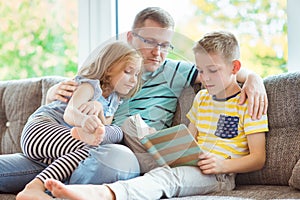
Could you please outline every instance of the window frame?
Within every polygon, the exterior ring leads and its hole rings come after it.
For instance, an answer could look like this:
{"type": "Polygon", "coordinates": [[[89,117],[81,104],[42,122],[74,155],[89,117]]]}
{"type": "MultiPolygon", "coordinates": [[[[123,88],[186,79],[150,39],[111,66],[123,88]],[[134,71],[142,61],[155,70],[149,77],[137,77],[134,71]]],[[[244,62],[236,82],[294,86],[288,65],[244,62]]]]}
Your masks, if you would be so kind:
{"type": "Polygon", "coordinates": [[[115,35],[117,35],[116,32],[117,23],[116,22],[117,18],[116,11],[117,0],[113,1],[109,0],[110,1],[104,0],[78,0],[79,11],[78,39],[78,68],[82,65],[85,60],[94,49],[115,35]]]}

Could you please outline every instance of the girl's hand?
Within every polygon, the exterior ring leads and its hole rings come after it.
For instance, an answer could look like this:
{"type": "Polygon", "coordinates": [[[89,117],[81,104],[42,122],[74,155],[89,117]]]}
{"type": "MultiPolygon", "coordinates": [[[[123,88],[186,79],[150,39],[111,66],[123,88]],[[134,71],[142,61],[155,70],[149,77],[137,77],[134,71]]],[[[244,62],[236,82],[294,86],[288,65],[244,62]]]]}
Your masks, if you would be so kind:
{"type": "Polygon", "coordinates": [[[77,109],[82,113],[88,115],[99,115],[100,112],[103,112],[103,107],[101,103],[97,101],[90,101],[85,103],[84,103],[77,109]]]}
{"type": "Polygon", "coordinates": [[[98,117],[101,121],[103,125],[107,125],[107,121],[104,115],[103,107],[101,103],[97,101],[91,101],[84,103],[77,109],[82,113],[88,115],[94,115],[98,116],[98,117]]]}
{"type": "Polygon", "coordinates": [[[201,153],[199,156],[200,161],[197,163],[199,167],[203,174],[219,174],[223,173],[223,161],[225,161],[218,158],[213,154],[209,153],[201,153]]]}
{"type": "Polygon", "coordinates": [[[91,133],[94,133],[97,128],[101,126],[103,126],[103,124],[100,119],[99,119],[97,115],[86,115],[82,121],[81,126],[84,129],[91,133]]]}

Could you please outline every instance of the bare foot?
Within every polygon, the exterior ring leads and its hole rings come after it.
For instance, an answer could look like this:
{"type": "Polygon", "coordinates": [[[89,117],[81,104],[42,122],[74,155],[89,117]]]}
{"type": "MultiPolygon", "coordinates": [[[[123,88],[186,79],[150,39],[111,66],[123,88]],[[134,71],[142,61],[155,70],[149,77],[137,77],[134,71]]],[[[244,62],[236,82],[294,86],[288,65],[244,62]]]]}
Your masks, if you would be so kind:
{"type": "Polygon", "coordinates": [[[45,183],[45,187],[57,198],[61,198],[71,200],[100,200],[98,199],[105,200],[114,200],[114,195],[112,191],[107,187],[103,185],[65,185],[59,181],[52,179],[48,179],[45,183]]]}
{"type": "Polygon", "coordinates": [[[83,128],[77,127],[73,127],[71,130],[71,134],[73,138],[80,140],[84,142],[89,145],[96,146],[98,146],[103,140],[105,133],[105,126],[99,126],[95,131],[94,133],[90,133],[85,131],[83,128]]]}
{"type": "Polygon", "coordinates": [[[21,192],[17,194],[16,199],[17,200],[49,200],[53,199],[53,198],[45,193],[45,189],[43,183],[38,179],[34,179],[34,180],[30,182],[30,183],[26,185],[25,189],[21,191],[21,192]]]}

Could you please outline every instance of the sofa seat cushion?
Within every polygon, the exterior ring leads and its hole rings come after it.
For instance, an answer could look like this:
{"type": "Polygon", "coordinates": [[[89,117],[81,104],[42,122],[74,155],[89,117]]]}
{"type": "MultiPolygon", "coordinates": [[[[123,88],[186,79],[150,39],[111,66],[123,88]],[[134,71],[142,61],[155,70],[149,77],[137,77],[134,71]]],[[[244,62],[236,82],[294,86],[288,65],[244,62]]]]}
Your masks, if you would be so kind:
{"type": "Polygon", "coordinates": [[[298,161],[294,168],[292,172],[292,175],[289,180],[289,186],[291,186],[292,187],[300,190],[300,160],[298,160],[298,161]]]}

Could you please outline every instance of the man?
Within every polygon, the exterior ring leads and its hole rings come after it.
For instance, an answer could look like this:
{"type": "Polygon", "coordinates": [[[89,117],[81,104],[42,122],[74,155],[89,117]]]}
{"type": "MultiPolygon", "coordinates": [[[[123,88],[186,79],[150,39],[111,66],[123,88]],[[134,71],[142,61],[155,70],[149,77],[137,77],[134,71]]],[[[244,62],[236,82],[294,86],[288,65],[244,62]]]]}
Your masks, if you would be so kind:
{"type": "MultiPolygon", "coordinates": [[[[148,125],[157,129],[164,128],[170,126],[176,109],[177,98],[183,89],[194,83],[199,83],[198,77],[198,73],[195,67],[186,62],[166,61],[166,57],[170,49],[172,49],[171,42],[174,26],[173,18],[167,12],[160,8],[154,7],[143,9],[136,17],[132,30],[128,32],[127,36],[128,42],[140,51],[144,59],[145,70],[143,78],[144,83],[142,89],[132,98],[121,105],[115,115],[114,123],[120,125],[126,120],[129,115],[133,115],[139,113],[148,125]]],[[[113,182],[120,179],[127,179],[135,176],[139,170],[135,157],[125,146],[120,145],[100,146],[91,152],[91,156],[81,163],[70,179],[70,183],[75,184],[83,183],[100,184],[106,182],[113,182]]],[[[0,167],[4,176],[0,176],[0,192],[16,192],[20,190],[45,167],[38,163],[31,161],[19,154],[0,157],[0,167]],[[22,166],[22,170],[11,172],[10,165],[18,166],[22,166]],[[18,184],[14,184],[16,179],[18,179],[18,184]]],[[[267,105],[267,98],[264,86],[261,78],[252,73],[239,73],[237,80],[245,83],[242,92],[241,104],[248,98],[249,113],[253,118],[260,117],[262,113],[266,113],[267,105]]],[[[54,86],[49,90],[47,100],[48,102],[56,99],[66,101],[66,97],[71,96],[76,87],[75,83],[71,81],[67,81],[54,86]]],[[[115,125],[112,128],[120,132],[120,127],[115,125]]],[[[143,172],[149,169],[142,169],[143,172]]]]}

